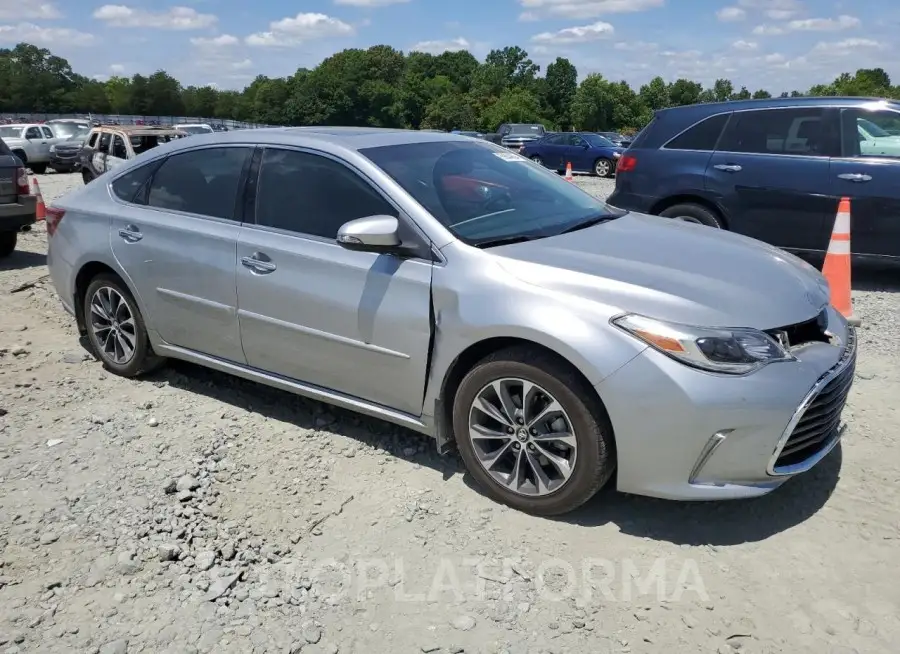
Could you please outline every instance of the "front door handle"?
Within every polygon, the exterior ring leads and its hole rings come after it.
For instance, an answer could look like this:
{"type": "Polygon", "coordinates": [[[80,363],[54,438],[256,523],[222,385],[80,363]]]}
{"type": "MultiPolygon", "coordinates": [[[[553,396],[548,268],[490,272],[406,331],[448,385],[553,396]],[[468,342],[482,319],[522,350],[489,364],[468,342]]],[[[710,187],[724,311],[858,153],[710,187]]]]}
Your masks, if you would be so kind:
{"type": "Polygon", "coordinates": [[[838,178],[849,181],[858,183],[871,181],[872,177],[868,174],[856,173],[846,173],[844,174],[839,174],[838,178]]]}
{"type": "Polygon", "coordinates": [[[252,257],[243,257],[241,260],[242,265],[254,272],[260,274],[267,274],[276,270],[276,266],[273,262],[263,260],[259,258],[259,253],[255,253],[252,257]]]}
{"type": "Polygon", "coordinates": [[[136,242],[141,240],[143,236],[139,229],[133,225],[128,225],[118,231],[119,236],[128,242],[136,242]]]}
{"type": "Polygon", "coordinates": [[[727,172],[738,172],[742,170],[742,168],[740,165],[730,164],[718,164],[713,167],[719,170],[727,172]]]}

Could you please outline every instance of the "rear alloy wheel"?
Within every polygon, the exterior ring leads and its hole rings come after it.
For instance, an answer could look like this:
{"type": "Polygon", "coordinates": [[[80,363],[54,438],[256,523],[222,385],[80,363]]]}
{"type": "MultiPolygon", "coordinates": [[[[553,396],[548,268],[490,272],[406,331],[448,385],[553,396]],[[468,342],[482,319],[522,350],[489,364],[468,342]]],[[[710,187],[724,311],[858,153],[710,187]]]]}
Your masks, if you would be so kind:
{"type": "Polygon", "coordinates": [[[604,158],[599,158],[594,165],[594,171],[597,176],[602,177],[611,177],[614,171],[613,163],[609,160],[604,158]]]}
{"type": "Polygon", "coordinates": [[[659,216],[720,229],[724,227],[719,218],[709,209],[701,205],[692,203],[674,205],[666,209],[659,214],[659,216]]]}
{"type": "Polygon", "coordinates": [[[614,448],[608,418],[596,399],[579,378],[566,364],[541,351],[526,347],[517,347],[491,355],[475,366],[462,381],[454,399],[453,425],[458,448],[469,472],[490,497],[516,509],[537,515],[557,515],[571,511],[590,499],[611,476],[615,466],[614,448]]]}
{"type": "Polygon", "coordinates": [[[84,321],[90,343],[96,355],[108,370],[120,376],[134,377],[157,367],[164,361],[153,353],[144,322],[133,296],[117,276],[109,274],[97,275],[88,287],[83,301],[84,321]]]}
{"type": "Polygon", "coordinates": [[[0,232],[0,258],[4,258],[10,256],[15,250],[17,243],[17,239],[18,235],[16,231],[7,231],[3,232],[0,232]]]}

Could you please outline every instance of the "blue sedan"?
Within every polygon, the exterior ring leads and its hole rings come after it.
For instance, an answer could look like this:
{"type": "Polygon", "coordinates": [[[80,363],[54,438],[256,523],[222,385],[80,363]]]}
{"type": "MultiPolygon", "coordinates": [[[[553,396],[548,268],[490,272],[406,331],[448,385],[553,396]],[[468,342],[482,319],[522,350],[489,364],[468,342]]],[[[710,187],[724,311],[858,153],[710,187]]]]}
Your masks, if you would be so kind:
{"type": "Polygon", "coordinates": [[[539,140],[525,145],[518,151],[524,156],[548,168],[561,172],[565,170],[568,163],[572,165],[573,172],[593,173],[601,177],[610,177],[614,174],[617,161],[626,148],[618,147],[604,137],[594,133],[582,132],[565,132],[550,134],[539,140]]]}

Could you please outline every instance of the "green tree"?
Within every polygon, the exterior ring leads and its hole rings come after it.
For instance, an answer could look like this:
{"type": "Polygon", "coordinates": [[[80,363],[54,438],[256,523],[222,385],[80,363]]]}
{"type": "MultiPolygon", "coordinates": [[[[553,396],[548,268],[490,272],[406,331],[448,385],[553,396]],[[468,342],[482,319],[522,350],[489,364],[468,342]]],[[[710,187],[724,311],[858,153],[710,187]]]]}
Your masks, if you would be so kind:
{"type": "Polygon", "coordinates": [[[566,129],[572,126],[572,105],[578,88],[577,79],[577,69],[567,58],[557,57],[555,61],[548,65],[546,72],[546,84],[542,95],[546,98],[545,103],[552,112],[561,129],[566,129]]]}

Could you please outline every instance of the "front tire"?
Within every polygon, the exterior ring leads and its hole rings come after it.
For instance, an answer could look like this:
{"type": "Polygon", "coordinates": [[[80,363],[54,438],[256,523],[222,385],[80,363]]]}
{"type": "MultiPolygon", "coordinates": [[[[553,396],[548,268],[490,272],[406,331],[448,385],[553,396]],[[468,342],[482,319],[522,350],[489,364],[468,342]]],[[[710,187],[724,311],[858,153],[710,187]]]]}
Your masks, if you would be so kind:
{"type": "Polygon", "coordinates": [[[541,350],[531,347],[514,347],[490,355],[477,364],[463,379],[454,397],[453,426],[458,448],[470,474],[491,498],[518,510],[536,515],[551,516],[570,512],[590,499],[611,477],[615,468],[615,450],[609,418],[593,391],[569,365],[541,350]]]}
{"type": "Polygon", "coordinates": [[[84,184],[86,185],[92,181],[93,181],[94,177],[87,170],[83,169],[82,170],[82,176],[84,184]]]}
{"type": "Polygon", "coordinates": [[[15,231],[9,231],[7,232],[0,232],[0,258],[10,257],[15,250],[17,243],[18,233],[15,231]]]}
{"type": "Polygon", "coordinates": [[[708,208],[698,204],[690,203],[685,203],[672,206],[659,213],[659,216],[720,229],[724,227],[718,216],[708,208]]]}
{"type": "Polygon", "coordinates": [[[594,163],[594,171],[597,176],[602,177],[612,177],[616,168],[609,159],[601,158],[594,163]]]}
{"type": "Polygon", "coordinates": [[[107,369],[117,375],[125,377],[135,377],[159,367],[165,361],[153,352],[142,315],[131,293],[118,276],[111,274],[101,274],[93,279],[87,289],[83,301],[83,318],[89,341],[94,353],[107,369]]]}
{"type": "Polygon", "coordinates": [[[531,161],[539,165],[543,165],[543,163],[542,158],[538,155],[533,155],[530,159],[532,160],[531,161]]]}
{"type": "Polygon", "coordinates": [[[34,174],[45,174],[47,170],[47,164],[42,163],[40,164],[30,164],[29,166],[34,174]]]}

